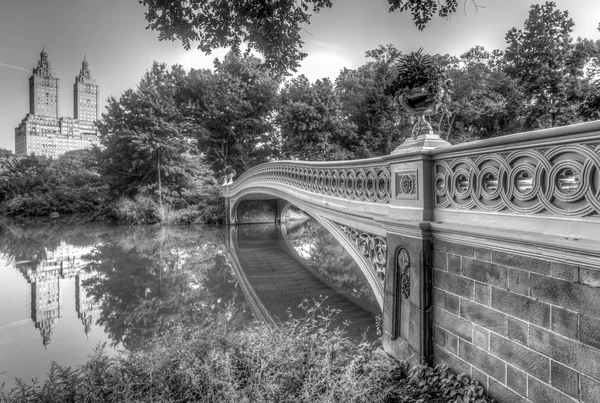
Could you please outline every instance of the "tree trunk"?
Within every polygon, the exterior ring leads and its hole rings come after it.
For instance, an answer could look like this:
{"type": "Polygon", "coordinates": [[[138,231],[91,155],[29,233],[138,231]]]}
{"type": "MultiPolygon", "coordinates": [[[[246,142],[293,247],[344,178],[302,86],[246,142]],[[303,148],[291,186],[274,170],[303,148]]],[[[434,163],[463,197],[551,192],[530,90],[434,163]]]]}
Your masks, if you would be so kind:
{"type": "Polygon", "coordinates": [[[161,175],[161,149],[160,146],[157,150],[157,171],[158,191],[159,205],[162,213],[163,206],[162,203],[162,196],[161,175]]]}
{"type": "Polygon", "coordinates": [[[453,116],[451,121],[448,122],[449,124],[448,130],[446,136],[446,141],[450,141],[449,140],[453,127],[456,117],[458,114],[458,110],[453,116]]]}

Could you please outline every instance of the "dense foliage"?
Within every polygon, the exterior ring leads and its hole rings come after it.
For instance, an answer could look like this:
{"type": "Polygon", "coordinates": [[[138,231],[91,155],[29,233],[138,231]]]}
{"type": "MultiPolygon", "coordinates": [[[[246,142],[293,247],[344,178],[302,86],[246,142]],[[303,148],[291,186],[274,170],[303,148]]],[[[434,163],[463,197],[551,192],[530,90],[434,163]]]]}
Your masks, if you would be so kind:
{"type": "Polygon", "coordinates": [[[111,359],[99,348],[86,364],[76,369],[53,365],[43,383],[21,381],[10,391],[0,390],[0,403],[61,401],[66,402],[113,402],[117,401],[190,402],[398,402],[414,403],[423,402],[441,403],[460,402],[487,403],[491,401],[484,395],[482,386],[462,375],[458,377],[443,367],[432,368],[416,367],[405,376],[406,365],[391,360],[369,343],[355,343],[346,337],[343,329],[331,328],[331,318],[337,312],[325,310],[318,304],[306,304],[307,316],[294,319],[275,329],[267,325],[257,325],[236,331],[224,319],[210,326],[200,326],[192,331],[177,327],[149,341],[144,349],[129,351],[111,359]]]}
{"type": "Polygon", "coordinates": [[[79,150],[66,153],[55,160],[35,156],[15,157],[9,152],[0,153],[0,214],[8,216],[23,216],[48,215],[55,211],[60,214],[91,213],[98,211],[106,200],[106,185],[99,176],[93,164],[92,155],[89,151],[79,150]]]}
{"type": "Polygon", "coordinates": [[[266,69],[260,66],[260,60],[251,56],[240,58],[231,53],[221,61],[215,60],[214,70],[192,70],[182,79],[175,98],[185,118],[186,124],[193,128],[190,138],[214,172],[220,177],[228,168],[240,173],[251,167],[276,157],[279,149],[272,117],[277,101],[277,93],[280,82],[266,69]]]}
{"type": "Polygon", "coordinates": [[[515,79],[521,90],[524,103],[523,112],[524,124],[526,128],[535,128],[552,127],[576,122],[578,117],[576,111],[577,107],[591,90],[590,81],[585,79],[585,65],[589,62],[594,51],[594,42],[580,38],[574,43],[571,34],[574,24],[567,11],[557,10],[555,2],[547,2],[543,5],[533,5],[522,30],[512,29],[506,34],[507,47],[504,57],[506,63],[505,72],[515,79]]]}
{"type": "Polygon", "coordinates": [[[343,118],[340,101],[336,95],[333,83],[327,78],[312,83],[302,75],[287,82],[281,92],[278,120],[281,129],[282,147],[283,155],[288,158],[304,160],[322,160],[326,161],[351,159],[358,143],[354,125],[343,118]]]}
{"type": "Polygon", "coordinates": [[[410,122],[403,117],[393,98],[385,94],[386,87],[395,76],[395,63],[401,52],[392,45],[388,44],[366,52],[367,62],[356,69],[343,69],[335,81],[336,93],[341,103],[342,115],[345,119],[355,125],[357,146],[353,149],[354,158],[368,158],[390,154],[400,142],[403,136],[410,132],[410,122]]]}

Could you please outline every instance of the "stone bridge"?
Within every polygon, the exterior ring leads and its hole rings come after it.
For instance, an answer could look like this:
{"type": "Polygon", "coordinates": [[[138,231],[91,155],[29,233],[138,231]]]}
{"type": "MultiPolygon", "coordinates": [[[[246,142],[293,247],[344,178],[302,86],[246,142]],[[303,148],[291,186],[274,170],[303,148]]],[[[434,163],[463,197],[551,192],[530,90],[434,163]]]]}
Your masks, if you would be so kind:
{"type": "Polygon", "coordinates": [[[278,222],[291,204],[300,207],[327,228],[355,258],[373,290],[383,313],[383,347],[390,355],[414,363],[442,363],[481,382],[498,402],[600,402],[600,121],[518,134],[452,146],[428,135],[407,142],[389,156],[365,160],[330,162],[278,161],[254,167],[223,188],[229,226],[257,222],[278,222]]]}

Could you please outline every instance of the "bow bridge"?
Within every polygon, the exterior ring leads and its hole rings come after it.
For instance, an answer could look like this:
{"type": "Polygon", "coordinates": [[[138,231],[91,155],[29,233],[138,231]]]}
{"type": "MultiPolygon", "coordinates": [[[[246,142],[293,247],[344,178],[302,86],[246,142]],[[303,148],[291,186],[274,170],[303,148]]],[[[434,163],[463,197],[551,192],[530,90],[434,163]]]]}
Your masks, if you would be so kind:
{"type": "Polygon", "coordinates": [[[535,401],[536,396],[546,396],[552,401],[600,402],[600,121],[518,134],[451,146],[429,134],[409,140],[388,156],[364,160],[327,162],[277,161],[254,167],[223,188],[228,226],[281,221],[290,205],[298,206],[327,228],[355,259],[373,290],[383,314],[383,347],[391,355],[414,363],[443,363],[482,382],[499,401],[535,401]]]}

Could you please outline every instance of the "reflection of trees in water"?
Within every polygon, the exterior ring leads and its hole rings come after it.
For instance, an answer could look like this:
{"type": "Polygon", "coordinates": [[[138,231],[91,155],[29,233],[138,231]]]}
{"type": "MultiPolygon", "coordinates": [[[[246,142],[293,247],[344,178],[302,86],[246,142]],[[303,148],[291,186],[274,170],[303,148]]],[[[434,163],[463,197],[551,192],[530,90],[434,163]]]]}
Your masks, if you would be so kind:
{"type": "Polygon", "coordinates": [[[95,245],[106,227],[93,223],[74,225],[67,221],[44,219],[35,220],[29,219],[27,220],[0,220],[0,252],[7,260],[22,261],[32,261],[32,263],[38,263],[47,258],[47,252],[58,249],[62,241],[68,244],[79,246],[95,245]]]}
{"type": "Polygon", "coordinates": [[[98,323],[103,325],[115,343],[120,342],[126,347],[133,348],[140,346],[150,337],[179,324],[186,326],[207,324],[216,312],[224,312],[229,319],[237,319],[241,312],[248,311],[233,274],[218,258],[223,245],[222,230],[212,227],[141,227],[135,227],[104,238],[102,243],[92,255],[91,269],[104,275],[87,281],[90,295],[103,300],[98,323]]]}
{"type": "Polygon", "coordinates": [[[289,242],[296,250],[311,266],[337,286],[349,292],[354,296],[368,303],[374,307],[379,307],[376,299],[364,275],[353,259],[331,233],[314,219],[310,219],[297,226],[289,226],[287,231],[289,242]]]}
{"type": "Polygon", "coordinates": [[[94,245],[92,252],[84,258],[88,263],[79,270],[96,274],[81,282],[88,296],[100,305],[96,323],[104,328],[115,344],[121,343],[128,348],[140,346],[150,337],[177,324],[188,325],[202,325],[217,313],[224,313],[231,323],[236,325],[249,319],[249,310],[233,273],[218,252],[224,250],[224,235],[222,227],[197,226],[191,227],[129,227],[107,226],[99,224],[62,225],[55,222],[48,225],[22,227],[13,223],[3,224],[0,234],[0,251],[6,258],[16,261],[31,261],[33,265],[47,259],[47,252],[55,249],[63,242],[73,245],[94,245]]]}
{"type": "Polygon", "coordinates": [[[242,289],[238,285],[238,281],[231,267],[223,254],[217,254],[214,259],[215,263],[208,271],[204,281],[204,286],[213,296],[210,309],[224,312],[231,325],[238,327],[249,322],[252,318],[252,314],[249,306],[246,302],[242,289]]]}

